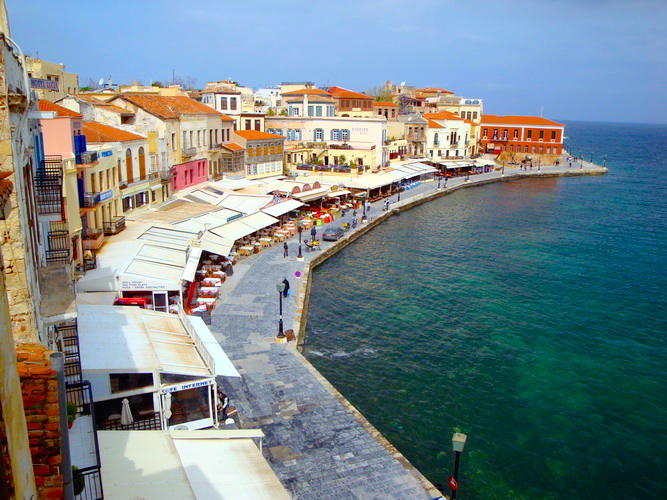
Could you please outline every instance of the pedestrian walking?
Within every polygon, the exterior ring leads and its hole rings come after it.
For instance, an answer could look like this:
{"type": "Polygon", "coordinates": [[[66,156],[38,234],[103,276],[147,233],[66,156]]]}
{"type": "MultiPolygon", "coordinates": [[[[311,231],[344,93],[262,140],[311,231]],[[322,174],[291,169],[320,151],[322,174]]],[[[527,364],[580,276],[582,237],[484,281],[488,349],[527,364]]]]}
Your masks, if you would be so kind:
{"type": "Polygon", "coordinates": [[[283,246],[284,254],[284,258],[286,258],[288,257],[289,249],[287,242],[284,242],[283,246]]]}
{"type": "Polygon", "coordinates": [[[369,212],[371,208],[371,204],[368,200],[366,203],[366,211],[369,212]]]}
{"type": "Polygon", "coordinates": [[[290,292],[289,294],[290,285],[289,282],[286,277],[285,277],[283,281],[282,282],[285,286],[285,288],[283,292],[283,297],[285,297],[289,296],[290,292]]]}
{"type": "Polygon", "coordinates": [[[315,227],[313,227],[310,232],[312,241],[315,241],[317,238],[317,231],[315,227]]]}
{"type": "Polygon", "coordinates": [[[385,200],[384,203],[384,210],[387,211],[388,211],[389,204],[388,200],[385,200]]]}
{"type": "Polygon", "coordinates": [[[221,412],[222,416],[222,422],[224,423],[227,418],[227,410],[229,406],[229,399],[227,395],[223,391],[218,388],[217,394],[218,398],[217,408],[218,412],[221,412]]]}

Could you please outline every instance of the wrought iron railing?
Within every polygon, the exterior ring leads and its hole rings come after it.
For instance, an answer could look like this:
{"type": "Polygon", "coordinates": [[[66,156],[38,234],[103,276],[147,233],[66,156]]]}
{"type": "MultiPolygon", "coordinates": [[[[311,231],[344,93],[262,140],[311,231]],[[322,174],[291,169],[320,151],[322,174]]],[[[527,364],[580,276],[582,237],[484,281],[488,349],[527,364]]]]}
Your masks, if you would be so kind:
{"type": "Polygon", "coordinates": [[[100,471],[100,464],[99,447],[95,423],[95,415],[91,385],[87,380],[79,383],[67,384],[66,390],[67,396],[67,401],[75,404],[77,408],[77,415],[91,416],[92,434],[94,440],[95,456],[95,465],[79,469],[74,472],[73,482],[75,487],[75,491],[82,490],[74,496],[81,500],[103,500],[103,492],[100,471]]]}
{"type": "Polygon", "coordinates": [[[70,263],[69,250],[46,250],[46,263],[47,267],[51,266],[62,265],[66,265],[70,263]]]}
{"type": "Polygon", "coordinates": [[[62,210],[62,182],[63,177],[62,164],[62,158],[59,156],[47,156],[41,163],[35,175],[35,182],[36,202],[38,214],[42,215],[51,214],[59,214],[62,210]]]}
{"type": "Polygon", "coordinates": [[[80,361],[79,346],[77,324],[75,321],[58,325],[54,328],[57,336],[56,340],[59,350],[65,355],[64,367],[66,382],[69,384],[79,384],[83,382],[82,377],[82,373],[80,361]]]}
{"type": "Polygon", "coordinates": [[[147,418],[135,417],[134,423],[122,425],[119,420],[107,420],[100,426],[100,430],[162,430],[161,420],[159,412],[155,412],[147,418]]]}
{"type": "Polygon", "coordinates": [[[88,192],[83,194],[80,199],[80,207],[85,208],[93,208],[101,202],[100,193],[94,193],[88,192]]]}
{"type": "Polygon", "coordinates": [[[126,225],[125,217],[114,217],[112,222],[103,222],[104,228],[104,235],[113,235],[119,233],[125,229],[126,225]]]}
{"type": "Polygon", "coordinates": [[[97,152],[93,151],[86,151],[76,155],[76,165],[89,165],[94,163],[98,160],[98,156],[97,152]]]}
{"type": "Polygon", "coordinates": [[[195,155],[197,151],[196,147],[189,147],[185,148],[182,148],[182,156],[185,157],[190,157],[195,155]]]}

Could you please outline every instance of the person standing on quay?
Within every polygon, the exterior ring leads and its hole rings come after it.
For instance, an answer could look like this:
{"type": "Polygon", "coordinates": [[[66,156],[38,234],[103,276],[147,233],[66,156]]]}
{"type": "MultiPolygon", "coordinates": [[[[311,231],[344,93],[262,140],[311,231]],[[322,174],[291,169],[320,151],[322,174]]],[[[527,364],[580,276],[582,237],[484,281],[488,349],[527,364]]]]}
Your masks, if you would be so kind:
{"type": "Polygon", "coordinates": [[[284,242],[283,246],[284,254],[284,258],[287,258],[288,256],[289,248],[287,242],[284,242]]]}
{"type": "Polygon", "coordinates": [[[317,231],[315,227],[316,226],[313,226],[310,232],[311,234],[311,240],[314,241],[317,239],[317,231]]]}
{"type": "Polygon", "coordinates": [[[286,277],[285,277],[283,281],[282,282],[285,286],[285,288],[283,292],[283,297],[285,297],[289,296],[289,292],[290,286],[289,282],[286,277]]]}

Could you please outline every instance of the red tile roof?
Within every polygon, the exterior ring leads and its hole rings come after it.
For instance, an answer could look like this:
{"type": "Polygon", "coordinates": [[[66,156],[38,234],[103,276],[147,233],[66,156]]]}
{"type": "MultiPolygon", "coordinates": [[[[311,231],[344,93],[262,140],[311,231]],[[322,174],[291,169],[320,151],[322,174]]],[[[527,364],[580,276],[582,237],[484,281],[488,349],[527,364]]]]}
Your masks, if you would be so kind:
{"type": "Polygon", "coordinates": [[[431,128],[444,128],[444,126],[440,124],[435,121],[428,119],[428,127],[431,128]]]}
{"type": "Polygon", "coordinates": [[[234,121],[234,119],[228,115],[222,114],[221,117],[221,121],[234,121]]]}
{"type": "Polygon", "coordinates": [[[75,97],[90,103],[98,107],[101,107],[106,110],[120,114],[132,115],[136,114],[132,111],[123,108],[109,103],[105,101],[89,95],[81,94],[77,94],[75,97]]]}
{"type": "Polygon", "coordinates": [[[242,93],[240,92],[227,87],[209,87],[211,88],[206,88],[202,90],[201,89],[201,94],[210,93],[216,93],[233,94],[237,95],[242,93]]]}
{"type": "Polygon", "coordinates": [[[329,88],[329,93],[335,97],[341,98],[364,99],[375,99],[371,96],[352,91],[348,89],[343,88],[334,86],[329,88]]]}
{"type": "Polygon", "coordinates": [[[438,120],[464,120],[461,117],[449,111],[444,110],[436,113],[426,113],[422,116],[427,119],[438,120]]]}
{"type": "Polygon", "coordinates": [[[241,146],[235,143],[231,142],[227,143],[223,143],[222,146],[227,149],[233,151],[243,151],[246,149],[241,146]]]}
{"type": "Polygon", "coordinates": [[[275,139],[284,139],[285,137],[280,135],[263,132],[259,131],[251,130],[243,130],[241,131],[235,131],[234,133],[239,136],[247,140],[252,140],[275,139]]]}
{"type": "Polygon", "coordinates": [[[96,122],[83,122],[83,132],[88,142],[94,143],[111,142],[122,142],[146,139],[146,138],[140,135],[96,122]]]}
{"type": "Polygon", "coordinates": [[[149,113],[164,119],[177,119],[182,115],[194,115],[199,114],[220,115],[221,113],[206,105],[184,96],[164,96],[145,94],[123,94],[120,98],[137,106],[143,109],[149,113]]]}
{"type": "Polygon", "coordinates": [[[521,116],[509,115],[505,116],[491,115],[481,115],[481,125],[499,124],[508,125],[520,125],[553,126],[564,127],[564,125],[545,118],[533,116],[521,116]]]}
{"type": "Polygon", "coordinates": [[[446,93],[453,94],[455,93],[451,91],[443,88],[422,88],[418,89],[414,89],[418,92],[426,92],[431,93],[440,91],[442,93],[446,93]]]}
{"type": "Polygon", "coordinates": [[[379,106],[388,107],[398,107],[398,105],[392,102],[384,101],[376,101],[374,102],[374,106],[376,106],[381,107],[379,106]]]}
{"type": "Polygon", "coordinates": [[[60,105],[44,100],[39,100],[38,105],[40,111],[47,111],[56,112],[58,116],[74,117],[75,118],[82,118],[83,116],[79,113],[73,111],[60,105]]]}
{"type": "Polygon", "coordinates": [[[287,96],[310,95],[314,95],[329,96],[330,98],[331,94],[330,93],[320,89],[302,89],[293,91],[283,93],[280,95],[287,96]]]}

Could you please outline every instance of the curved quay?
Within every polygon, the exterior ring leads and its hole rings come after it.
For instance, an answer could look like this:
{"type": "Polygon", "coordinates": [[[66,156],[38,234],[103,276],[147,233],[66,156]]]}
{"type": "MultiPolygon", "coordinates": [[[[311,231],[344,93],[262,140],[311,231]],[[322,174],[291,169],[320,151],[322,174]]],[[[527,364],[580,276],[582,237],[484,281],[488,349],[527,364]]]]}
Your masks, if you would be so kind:
{"type": "MultiPolygon", "coordinates": [[[[373,203],[368,222],[332,244],[325,244],[322,252],[304,253],[304,261],[295,260],[298,245],[294,239],[290,241],[290,258],[284,258],[281,244],[274,246],[237,264],[234,276],[227,280],[212,316],[211,330],[241,374],[241,380],[225,379],[222,385],[236,407],[242,427],[261,427],[266,435],[265,455],[275,473],[296,499],[324,499],[347,498],[382,499],[391,498],[432,499],[440,495],[436,488],[339,393],[308,361],[298,350],[304,343],[308,302],[311,285],[310,275],[313,269],[356,239],[391,216],[420,204],[464,188],[519,179],[605,174],[608,169],[585,162],[580,168],[544,167],[539,171],[519,171],[515,169],[476,175],[467,182],[462,178],[452,180],[440,190],[436,190],[437,182],[426,183],[414,190],[402,193],[402,200],[391,204],[389,212],[382,212],[382,202],[373,203]],[[297,335],[297,343],[276,344],[279,303],[275,284],[286,277],[290,280],[294,294],[283,301],[283,312],[286,328],[292,325],[297,335]],[[299,280],[294,277],[297,270],[303,274],[299,280]]],[[[333,223],[339,224],[353,217],[348,216],[333,223]]]]}

